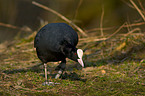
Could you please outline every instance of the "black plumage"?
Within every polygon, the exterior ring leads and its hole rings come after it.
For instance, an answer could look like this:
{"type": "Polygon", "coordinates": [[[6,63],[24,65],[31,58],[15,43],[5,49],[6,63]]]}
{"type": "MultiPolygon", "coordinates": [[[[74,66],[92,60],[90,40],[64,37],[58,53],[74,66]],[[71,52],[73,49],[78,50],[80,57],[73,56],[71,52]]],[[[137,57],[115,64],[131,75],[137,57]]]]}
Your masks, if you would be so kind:
{"type": "MultiPolygon", "coordinates": [[[[77,50],[76,46],[78,42],[78,37],[77,33],[73,30],[74,29],[65,23],[51,23],[46,25],[42,28],[40,30],[37,34],[34,41],[34,46],[36,49],[37,55],[40,60],[46,65],[47,61],[48,62],[54,61],[53,62],[57,61],[61,61],[61,62],[57,68],[59,70],[65,70],[66,58],[68,58],[77,62],[79,61],[77,60],[82,58],[78,55],[80,53],[77,50]]],[[[82,66],[84,66],[82,62],[82,64],[79,62],[82,66]]],[[[83,54],[82,52],[81,54],[83,54]]],[[[46,72],[45,73],[46,75],[46,72]]],[[[46,79],[47,81],[47,78],[46,79]]]]}
{"type": "MultiPolygon", "coordinates": [[[[78,42],[78,36],[76,32],[68,25],[64,23],[50,23],[52,24],[48,24],[41,29],[40,30],[37,34],[34,41],[34,47],[36,48],[38,57],[41,61],[45,63],[51,61],[60,61],[65,59],[68,54],[69,56],[69,51],[76,51],[75,45],[76,46],[78,42]]],[[[72,58],[73,59],[76,61],[77,58],[72,58]]],[[[71,59],[71,57],[69,58],[71,59]]]]}

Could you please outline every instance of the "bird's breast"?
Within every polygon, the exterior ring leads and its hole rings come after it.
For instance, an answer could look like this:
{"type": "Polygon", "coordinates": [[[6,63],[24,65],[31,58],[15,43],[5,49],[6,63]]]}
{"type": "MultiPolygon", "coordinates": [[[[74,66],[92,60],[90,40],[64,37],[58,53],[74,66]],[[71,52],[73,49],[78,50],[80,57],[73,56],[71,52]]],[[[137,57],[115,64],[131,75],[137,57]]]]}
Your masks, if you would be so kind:
{"type": "Polygon", "coordinates": [[[52,62],[64,60],[66,58],[62,53],[58,52],[53,52],[49,50],[43,50],[43,51],[38,49],[37,47],[36,49],[38,57],[41,61],[46,63],[47,62],[52,62]]]}

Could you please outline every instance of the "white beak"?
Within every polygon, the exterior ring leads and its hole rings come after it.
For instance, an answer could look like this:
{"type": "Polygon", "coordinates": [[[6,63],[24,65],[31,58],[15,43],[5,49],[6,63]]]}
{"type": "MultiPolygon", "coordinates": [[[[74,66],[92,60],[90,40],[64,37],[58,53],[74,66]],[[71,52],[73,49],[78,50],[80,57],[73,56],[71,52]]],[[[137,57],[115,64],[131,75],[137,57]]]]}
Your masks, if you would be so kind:
{"type": "Polygon", "coordinates": [[[84,64],[82,59],[83,53],[84,52],[80,49],[77,50],[77,54],[79,58],[80,59],[77,59],[81,66],[84,67],[84,64]]]}

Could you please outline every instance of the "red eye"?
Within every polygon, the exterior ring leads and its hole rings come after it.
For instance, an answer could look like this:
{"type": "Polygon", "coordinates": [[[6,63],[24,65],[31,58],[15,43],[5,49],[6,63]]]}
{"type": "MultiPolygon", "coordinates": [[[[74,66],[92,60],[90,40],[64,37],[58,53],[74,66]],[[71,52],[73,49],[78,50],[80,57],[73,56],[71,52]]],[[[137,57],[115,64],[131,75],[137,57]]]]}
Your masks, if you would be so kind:
{"type": "Polygon", "coordinates": [[[76,52],[75,55],[77,55],[76,52]]]}

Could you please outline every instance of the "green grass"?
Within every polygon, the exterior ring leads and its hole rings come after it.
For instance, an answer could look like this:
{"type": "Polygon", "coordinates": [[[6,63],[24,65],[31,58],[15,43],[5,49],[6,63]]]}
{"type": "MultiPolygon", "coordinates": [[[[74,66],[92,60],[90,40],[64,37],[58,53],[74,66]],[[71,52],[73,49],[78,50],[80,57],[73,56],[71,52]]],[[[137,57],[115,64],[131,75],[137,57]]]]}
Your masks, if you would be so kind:
{"type": "MultiPolygon", "coordinates": [[[[58,64],[52,62],[48,63],[48,69],[50,72],[49,78],[54,82],[60,83],[59,85],[51,86],[42,86],[42,84],[45,80],[44,75],[44,70],[43,65],[37,66],[36,65],[41,62],[38,59],[34,50],[28,50],[33,48],[32,42],[31,38],[25,41],[24,39],[16,44],[9,48],[1,55],[0,62],[0,96],[15,96],[19,95],[24,96],[62,96],[115,96],[131,96],[135,95],[140,96],[145,96],[145,64],[144,60],[143,50],[134,49],[131,54],[127,54],[128,59],[122,60],[127,57],[122,56],[122,51],[127,53],[130,48],[135,43],[128,43],[132,45],[127,45],[118,51],[114,50],[122,44],[122,39],[119,43],[118,39],[116,43],[111,49],[105,50],[111,46],[111,41],[95,46],[90,49],[92,53],[87,54],[87,50],[85,54],[84,60],[86,67],[82,68],[75,62],[67,59],[67,66],[66,70],[60,79],[54,79],[54,74],[56,74],[55,68],[58,64]],[[100,53],[94,54],[98,49],[102,49],[103,55],[100,53]],[[116,57],[121,55],[123,59],[116,57]],[[16,46],[20,44],[22,46],[16,46]],[[137,60],[139,56],[140,60],[137,60]]],[[[141,41],[136,39],[135,38],[136,42],[141,41]]],[[[124,42],[127,38],[124,38],[124,42]]],[[[127,43],[130,42],[128,39],[127,43]]]]}

